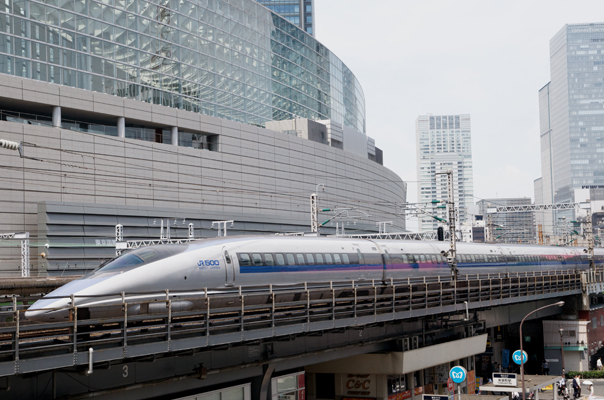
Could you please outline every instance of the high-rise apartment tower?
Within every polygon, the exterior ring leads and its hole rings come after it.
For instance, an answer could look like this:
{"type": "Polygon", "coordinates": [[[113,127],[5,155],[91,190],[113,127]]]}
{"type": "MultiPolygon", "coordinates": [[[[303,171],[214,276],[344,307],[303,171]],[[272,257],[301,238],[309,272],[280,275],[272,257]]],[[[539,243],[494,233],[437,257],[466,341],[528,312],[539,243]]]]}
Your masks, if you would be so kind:
{"type": "Polygon", "coordinates": [[[314,36],[314,0],[255,0],[270,9],[272,11],[282,16],[308,33],[314,36]]]}
{"type": "MultiPolygon", "coordinates": [[[[550,67],[551,81],[539,90],[541,153],[542,177],[535,181],[535,197],[544,203],[575,202],[575,189],[604,187],[604,22],[591,24],[567,24],[550,40],[550,67]]],[[[543,226],[544,232],[551,234],[559,217],[563,215],[573,218],[571,211],[536,213],[537,223],[543,226]]]]}
{"type": "Polygon", "coordinates": [[[458,215],[458,223],[464,223],[467,218],[467,207],[473,204],[473,183],[470,114],[460,115],[423,115],[418,117],[416,121],[418,191],[418,201],[424,204],[424,208],[428,214],[420,216],[419,227],[421,231],[434,230],[442,223],[431,217],[434,215],[447,220],[446,209],[433,208],[431,201],[436,200],[443,202],[448,199],[447,179],[446,175],[435,175],[440,172],[453,171],[454,193],[454,198],[458,215]]]}

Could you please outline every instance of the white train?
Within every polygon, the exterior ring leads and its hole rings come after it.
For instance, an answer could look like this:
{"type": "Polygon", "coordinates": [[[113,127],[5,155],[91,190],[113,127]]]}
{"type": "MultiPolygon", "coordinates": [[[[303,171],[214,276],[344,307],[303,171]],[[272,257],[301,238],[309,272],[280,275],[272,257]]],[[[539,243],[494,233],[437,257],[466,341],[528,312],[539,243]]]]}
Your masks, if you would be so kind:
{"type": "MultiPolygon", "coordinates": [[[[309,237],[241,236],[206,239],[180,245],[161,245],[139,248],[114,259],[97,270],[54,291],[32,305],[25,314],[26,318],[37,321],[56,321],[70,318],[66,307],[72,306],[70,296],[74,295],[79,314],[95,318],[113,316],[117,311],[116,302],[121,302],[120,292],[127,293],[129,305],[146,300],[161,299],[161,296],[141,294],[210,289],[277,284],[317,283],[335,281],[364,281],[387,282],[391,279],[437,275],[450,276],[450,268],[440,251],[448,250],[448,242],[407,241],[309,237]]],[[[457,257],[459,274],[503,273],[521,271],[588,269],[589,263],[583,248],[516,245],[475,244],[459,243],[457,257]]],[[[196,307],[191,301],[178,301],[184,294],[173,296],[173,309],[180,310],[196,307]]],[[[147,305],[135,304],[128,307],[129,314],[152,312],[147,305]]],[[[604,249],[595,249],[595,257],[598,264],[604,263],[604,249]]]]}

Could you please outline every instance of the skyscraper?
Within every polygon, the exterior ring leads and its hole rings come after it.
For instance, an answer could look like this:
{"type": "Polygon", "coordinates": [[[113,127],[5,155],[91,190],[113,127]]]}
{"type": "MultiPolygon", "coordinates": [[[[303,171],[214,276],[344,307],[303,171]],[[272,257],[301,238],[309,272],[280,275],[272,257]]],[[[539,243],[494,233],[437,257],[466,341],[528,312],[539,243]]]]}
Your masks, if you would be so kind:
{"type": "Polygon", "coordinates": [[[313,22],[314,18],[314,0],[255,0],[270,9],[272,11],[282,16],[308,33],[314,36],[313,22]]]}
{"type": "MultiPolygon", "coordinates": [[[[604,87],[604,23],[592,24],[567,24],[550,40],[550,69],[551,81],[539,90],[541,153],[542,177],[535,182],[535,198],[547,203],[576,202],[574,190],[584,188],[604,185],[604,87]]],[[[564,215],[572,217],[572,210],[555,214],[550,212],[537,217],[538,223],[543,225],[544,232],[551,233],[558,216],[564,215]]]]}
{"type": "MultiPolygon", "coordinates": [[[[473,184],[470,115],[461,115],[447,115],[443,116],[427,115],[419,116],[416,121],[418,192],[418,202],[427,204],[434,200],[447,201],[447,180],[445,175],[434,175],[440,172],[445,172],[450,169],[453,171],[454,191],[454,198],[458,212],[458,220],[460,224],[467,220],[467,207],[473,204],[473,184]]],[[[440,223],[430,216],[437,215],[444,219],[448,219],[444,209],[438,209],[438,213],[427,210],[430,215],[421,216],[419,226],[420,230],[435,230],[440,223]]]]}

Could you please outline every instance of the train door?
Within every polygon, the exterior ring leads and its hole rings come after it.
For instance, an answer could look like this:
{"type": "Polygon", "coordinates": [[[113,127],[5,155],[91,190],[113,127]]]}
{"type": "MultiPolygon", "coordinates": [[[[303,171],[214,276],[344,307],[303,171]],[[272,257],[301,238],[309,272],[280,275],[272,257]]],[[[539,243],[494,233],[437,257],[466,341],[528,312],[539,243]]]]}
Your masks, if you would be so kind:
{"type": "Polygon", "coordinates": [[[235,276],[235,272],[234,261],[226,249],[226,247],[223,247],[222,250],[223,257],[225,264],[226,281],[225,285],[229,286],[233,286],[234,284],[235,276]]]}
{"type": "Polygon", "coordinates": [[[364,261],[364,259],[362,253],[358,244],[352,244],[352,247],[355,252],[358,258],[359,272],[358,270],[360,279],[367,279],[367,268],[368,268],[364,261]]]}
{"type": "MultiPolygon", "coordinates": [[[[380,263],[382,264],[382,268],[380,268],[379,273],[383,282],[389,277],[388,267],[387,265],[389,262],[389,257],[388,250],[384,245],[384,249],[376,242],[372,240],[369,240],[374,247],[372,247],[372,250],[377,251],[377,255],[380,263]]],[[[367,269],[371,266],[369,266],[367,262],[367,269]]],[[[375,278],[378,279],[380,278],[375,278]]]]}

